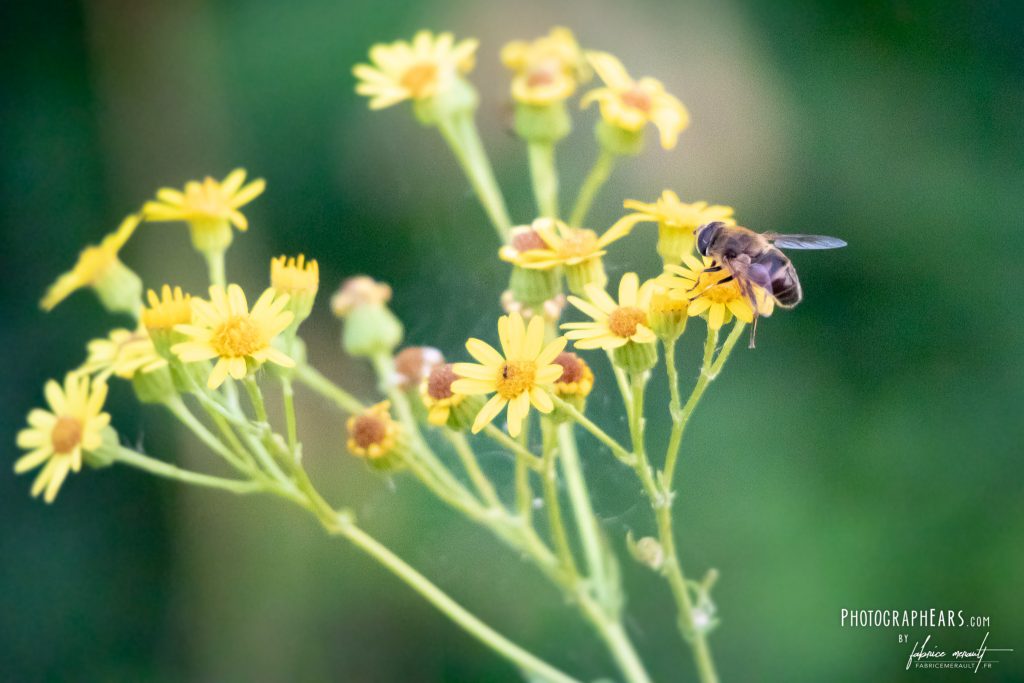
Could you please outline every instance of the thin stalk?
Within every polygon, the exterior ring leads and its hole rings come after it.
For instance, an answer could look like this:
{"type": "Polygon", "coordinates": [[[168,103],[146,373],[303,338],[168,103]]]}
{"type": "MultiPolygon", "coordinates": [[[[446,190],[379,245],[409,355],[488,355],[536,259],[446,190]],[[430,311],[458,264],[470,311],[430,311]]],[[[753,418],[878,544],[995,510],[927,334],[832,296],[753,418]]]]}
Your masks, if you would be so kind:
{"type": "Polygon", "coordinates": [[[361,412],[366,408],[359,400],[323,375],[313,367],[303,363],[296,368],[296,378],[312,390],[335,403],[344,412],[352,414],[361,412]]]}
{"type": "Polygon", "coordinates": [[[205,425],[196,418],[180,398],[176,397],[164,403],[168,411],[198,438],[205,445],[212,451],[223,459],[233,468],[244,474],[251,474],[253,470],[252,465],[229,448],[218,438],[207,429],[205,425]]]}
{"type": "Polygon", "coordinates": [[[530,480],[530,465],[522,454],[517,453],[515,464],[515,486],[516,508],[524,526],[532,528],[533,492],[530,480]]]}
{"type": "Polygon", "coordinates": [[[582,227],[593,201],[610,176],[617,156],[603,148],[594,165],[585,180],[581,188],[570,218],[570,225],[576,227],[582,227]]]}
{"type": "Polygon", "coordinates": [[[606,354],[620,393],[627,416],[628,421],[631,409],[631,392],[628,379],[624,370],[616,365],[612,351],[608,350],[606,354]]]}
{"type": "Polygon", "coordinates": [[[553,395],[553,401],[556,407],[562,410],[581,426],[588,431],[611,450],[614,456],[623,463],[631,467],[635,465],[637,457],[627,450],[597,425],[587,418],[572,405],[553,395]]]}
{"type": "Polygon", "coordinates": [[[580,683],[575,679],[562,672],[511,641],[483,622],[381,543],[351,522],[344,522],[335,532],[348,540],[390,571],[458,625],[488,647],[521,669],[552,683],[580,683]]]}
{"type": "Polygon", "coordinates": [[[219,251],[205,251],[204,253],[207,263],[210,281],[212,285],[216,285],[222,287],[226,287],[225,264],[225,253],[223,249],[219,251]]]}
{"type": "Polygon", "coordinates": [[[498,428],[493,425],[489,424],[482,429],[484,434],[510,451],[518,458],[522,458],[533,470],[540,471],[543,469],[543,464],[542,459],[533,454],[530,450],[498,428]]]}
{"type": "Polygon", "coordinates": [[[268,420],[268,416],[260,387],[254,378],[248,376],[242,381],[245,387],[256,415],[257,421],[266,423],[268,420]]]}
{"type": "Polygon", "coordinates": [[[496,182],[491,165],[481,142],[472,113],[452,115],[438,118],[438,129],[450,147],[501,241],[506,241],[511,227],[511,223],[503,196],[496,182]]]}
{"type": "Polygon", "coordinates": [[[124,447],[117,447],[115,457],[117,462],[143,470],[154,475],[203,487],[220,489],[237,494],[247,494],[267,490],[266,485],[261,482],[249,480],[235,480],[204,474],[181,468],[124,447]]]}
{"type": "Polygon", "coordinates": [[[540,216],[557,219],[559,214],[558,201],[559,182],[555,164],[555,146],[553,142],[547,141],[527,141],[528,153],[533,191],[538,210],[540,216]]]}
{"type": "Polygon", "coordinates": [[[293,459],[299,459],[300,455],[298,443],[297,424],[294,402],[294,390],[291,379],[287,377],[282,377],[281,380],[283,409],[285,414],[287,436],[288,442],[289,450],[293,459]]]}
{"type": "Polygon", "coordinates": [[[583,475],[574,433],[570,423],[561,423],[557,429],[557,435],[561,468],[586,562],[588,576],[605,605],[609,605],[613,602],[611,598],[616,591],[611,582],[606,562],[610,559],[604,548],[599,523],[592,506],[588,489],[583,475]]]}
{"type": "Polygon", "coordinates": [[[578,576],[578,571],[566,530],[562,514],[558,491],[556,463],[559,455],[557,426],[548,419],[542,419],[543,443],[543,457],[545,468],[542,475],[545,504],[548,514],[548,521],[557,554],[564,569],[572,576],[578,576]]]}
{"type": "Polygon", "coordinates": [[[696,626],[692,601],[675,544],[671,508],[671,494],[661,490],[657,484],[647,458],[644,443],[644,424],[643,409],[646,384],[646,372],[632,376],[633,405],[630,427],[634,451],[637,455],[636,472],[650,501],[657,520],[659,541],[663,549],[665,558],[661,570],[668,582],[676,604],[679,615],[678,625],[683,637],[691,644],[701,683],[717,683],[717,677],[704,632],[696,626]]]}
{"type": "MultiPolygon", "coordinates": [[[[677,466],[680,446],[687,425],[707,386],[716,378],[742,334],[746,324],[738,320],[734,325],[716,359],[712,360],[718,337],[718,332],[709,328],[700,375],[685,405],[681,408],[672,408],[673,426],[663,472],[663,486],[670,489],[674,480],[674,473],[677,466]]],[[[678,406],[678,379],[673,362],[669,361],[669,350],[666,345],[666,366],[669,372],[670,387],[674,387],[673,406],[678,406]]]]}
{"type": "Polygon", "coordinates": [[[453,447],[462,462],[467,473],[483,500],[493,507],[501,508],[502,504],[491,481],[482,471],[475,453],[462,433],[444,429],[444,434],[453,447]]]}

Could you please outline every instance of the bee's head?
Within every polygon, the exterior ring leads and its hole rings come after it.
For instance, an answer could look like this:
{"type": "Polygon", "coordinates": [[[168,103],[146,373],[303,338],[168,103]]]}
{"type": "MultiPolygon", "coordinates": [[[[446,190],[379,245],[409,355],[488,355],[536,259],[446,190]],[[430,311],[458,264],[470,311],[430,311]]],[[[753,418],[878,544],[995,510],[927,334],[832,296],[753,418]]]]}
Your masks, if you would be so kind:
{"type": "Polygon", "coordinates": [[[714,237],[720,228],[725,224],[719,221],[714,221],[702,225],[695,230],[696,240],[696,246],[699,253],[703,256],[707,256],[709,248],[714,237]]]}

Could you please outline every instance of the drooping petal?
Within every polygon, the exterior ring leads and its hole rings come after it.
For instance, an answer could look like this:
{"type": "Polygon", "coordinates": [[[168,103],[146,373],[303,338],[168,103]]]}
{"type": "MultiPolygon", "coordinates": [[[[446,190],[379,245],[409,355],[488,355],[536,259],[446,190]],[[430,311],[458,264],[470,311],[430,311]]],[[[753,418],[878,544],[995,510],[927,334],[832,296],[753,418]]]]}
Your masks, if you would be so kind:
{"type": "Polygon", "coordinates": [[[476,418],[472,427],[472,433],[478,433],[488,424],[492,422],[505,406],[508,401],[499,395],[496,394],[482,407],[476,418]]]}

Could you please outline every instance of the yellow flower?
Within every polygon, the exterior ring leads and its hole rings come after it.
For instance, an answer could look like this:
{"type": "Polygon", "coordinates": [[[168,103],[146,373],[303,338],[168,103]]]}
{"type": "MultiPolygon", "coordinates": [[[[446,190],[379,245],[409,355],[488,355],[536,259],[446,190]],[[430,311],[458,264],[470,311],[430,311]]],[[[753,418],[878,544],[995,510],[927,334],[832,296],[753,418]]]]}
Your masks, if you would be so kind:
{"type": "Polygon", "coordinates": [[[317,260],[306,261],[304,255],[300,254],[296,257],[279,256],[271,261],[271,286],[279,293],[289,295],[288,310],[292,311],[296,328],[310,315],[319,286],[319,272],[317,260]]]}
{"type": "Polygon", "coordinates": [[[648,281],[641,287],[636,273],[631,272],[623,275],[620,281],[617,302],[602,288],[590,284],[585,288],[590,302],[575,296],[569,296],[569,302],[592,318],[591,322],[564,323],[561,328],[571,330],[565,334],[567,338],[575,341],[576,349],[614,349],[624,346],[629,342],[648,344],[657,340],[649,325],[647,313],[655,281],[648,281]]]}
{"type": "Polygon", "coordinates": [[[150,333],[157,331],[169,331],[178,325],[192,323],[191,296],[183,293],[180,287],[172,288],[165,284],[162,288],[159,296],[154,290],[147,291],[147,299],[150,306],[142,308],[141,319],[142,323],[150,333]]]}
{"type": "Polygon", "coordinates": [[[501,52],[501,59],[504,65],[514,72],[511,89],[512,96],[519,103],[534,106],[544,106],[564,100],[573,94],[578,84],[589,79],[590,73],[582,52],[572,32],[566,28],[555,27],[547,35],[531,41],[514,41],[505,45],[501,52]]]}
{"type": "Polygon", "coordinates": [[[502,353],[481,340],[472,338],[467,341],[466,349],[479,363],[458,363],[453,366],[454,371],[460,378],[450,386],[454,392],[471,395],[495,393],[479,412],[471,430],[476,433],[489,423],[508,405],[508,430],[510,435],[518,436],[531,404],[541,413],[548,413],[554,408],[551,396],[552,385],[563,373],[562,367],[552,362],[565,347],[566,339],[560,336],[545,346],[543,342],[545,323],[539,315],[531,319],[528,328],[519,314],[513,313],[499,318],[498,329],[502,353]]]}
{"type": "Polygon", "coordinates": [[[36,478],[31,489],[31,495],[35,497],[45,490],[44,499],[48,504],[54,500],[69,471],[80,472],[83,460],[83,452],[98,449],[103,441],[102,432],[110,422],[110,415],[102,411],[108,387],[104,382],[70,372],[65,379],[63,387],[52,379],[45,386],[45,395],[50,410],[34,409],[28,415],[28,427],[17,434],[17,447],[30,451],[15,462],[14,471],[19,475],[46,463],[36,478]]]}
{"type": "Polygon", "coordinates": [[[187,336],[188,340],[174,345],[171,350],[185,363],[217,358],[208,380],[208,388],[217,389],[228,376],[240,380],[248,374],[250,367],[269,361],[285,367],[292,367],[296,364],[291,358],[271,345],[272,340],[289,326],[294,315],[285,309],[288,303],[288,295],[278,295],[273,288],[268,288],[257,301],[250,312],[244,292],[237,284],[230,284],[226,290],[216,285],[210,287],[210,301],[191,298],[193,320],[191,324],[176,325],[175,330],[187,336]]]}
{"type": "Polygon", "coordinates": [[[591,393],[594,383],[594,375],[588,364],[577,354],[563,350],[552,362],[563,367],[563,373],[554,386],[555,394],[564,399],[585,398],[591,393]]]}
{"type": "Polygon", "coordinates": [[[602,257],[606,253],[606,246],[627,235],[631,226],[625,229],[614,226],[599,237],[594,231],[583,228],[574,228],[559,220],[548,218],[537,218],[527,231],[515,234],[510,244],[499,249],[499,258],[524,268],[543,270],[551,269],[561,265],[573,266],[602,257]]]}
{"type": "MultiPolygon", "coordinates": [[[[709,328],[717,330],[734,316],[746,323],[752,322],[754,310],[750,300],[743,292],[736,280],[720,283],[727,275],[726,271],[708,273],[702,272],[715,262],[707,256],[700,260],[692,255],[685,255],[682,265],[667,265],[665,273],[660,279],[673,296],[684,296],[690,301],[686,311],[689,317],[706,314],[709,328]]],[[[760,316],[770,316],[774,308],[774,299],[758,286],[751,284],[760,316]]]]}
{"type": "Polygon", "coordinates": [[[632,199],[624,201],[624,208],[637,211],[622,218],[612,227],[628,232],[639,222],[656,222],[659,226],[659,237],[658,252],[668,261],[678,262],[684,255],[693,251],[695,230],[703,224],[714,221],[720,221],[730,225],[735,225],[732,206],[710,205],[703,201],[684,204],[672,190],[664,190],[660,198],[653,203],[645,203],[632,199]]]}
{"type": "Polygon", "coordinates": [[[113,375],[130,381],[138,372],[145,374],[167,366],[167,361],[159,356],[152,340],[143,327],[135,331],[119,328],[111,331],[107,338],[91,340],[87,346],[88,358],[79,371],[88,374],[95,374],[97,379],[104,381],[113,375]]]}
{"type": "Polygon", "coordinates": [[[428,411],[428,422],[437,426],[445,425],[448,421],[452,409],[462,403],[467,396],[453,391],[452,384],[460,379],[455,372],[453,364],[443,364],[432,369],[426,380],[422,383],[420,391],[422,400],[428,411]]]}
{"type": "Polygon", "coordinates": [[[606,86],[588,92],[580,103],[584,107],[595,101],[599,103],[602,117],[608,124],[630,132],[640,132],[649,121],[659,129],[661,146],[665,149],[674,149],[679,134],[689,125],[689,115],[685,107],[677,98],[666,92],[662,83],[654,78],[647,77],[634,81],[617,58],[605,52],[587,52],[587,58],[606,86]]]}
{"type": "Polygon", "coordinates": [[[389,414],[390,402],[384,401],[367,408],[361,415],[354,415],[349,418],[346,426],[348,431],[347,448],[354,455],[371,459],[381,458],[395,449],[398,432],[398,427],[389,414]]]}
{"type": "Polygon", "coordinates": [[[118,253],[134,232],[141,220],[141,216],[133,214],[124,219],[116,231],[107,235],[98,245],[87,246],[81,253],[73,269],[61,275],[49,288],[40,303],[42,309],[49,311],[75,291],[84,287],[93,287],[105,305],[112,310],[133,311],[138,307],[137,301],[141,293],[141,284],[136,275],[119,260],[118,253]]]}
{"type": "Polygon", "coordinates": [[[197,250],[204,252],[222,250],[228,246],[232,239],[231,225],[242,231],[248,230],[248,221],[239,209],[261,195],[265,188],[265,180],[257,179],[245,185],[246,171],[240,168],[234,170],[220,182],[208,176],[202,181],[188,181],[183,190],[164,188],[158,190],[155,201],[145,202],[143,212],[147,221],[184,221],[189,223],[194,244],[197,250]]]}
{"type": "Polygon", "coordinates": [[[391,44],[376,44],[370,49],[369,56],[372,64],[358,64],[353,69],[353,74],[360,80],[355,89],[358,94],[370,97],[369,107],[375,110],[389,107],[407,99],[422,100],[442,93],[452,86],[459,74],[465,74],[472,70],[475,63],[475,52],[479,42],[475,39],[466,39],[456,43],[452,34],[446,32],[435,35],[428,30],[420,30],[411,41],[397,41],[391,44]]]}

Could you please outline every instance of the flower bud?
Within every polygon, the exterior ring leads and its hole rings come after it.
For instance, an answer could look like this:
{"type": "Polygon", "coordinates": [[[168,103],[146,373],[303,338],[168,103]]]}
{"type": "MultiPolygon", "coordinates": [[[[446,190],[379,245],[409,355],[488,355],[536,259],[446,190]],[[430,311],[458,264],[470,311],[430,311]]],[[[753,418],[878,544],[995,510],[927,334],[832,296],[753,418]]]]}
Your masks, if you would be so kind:
{"type": "Polygon", "coordinates": [[[648,312],[648,319],[650,327],[661,340],[672,343],[684,333],[688,319],[687,310],[690,303],[686,296],[677,291],[672,291],[660,284],[654,288],[648,312]]]}
{"type": "Polygon", "coordinates": [[[404,348],[395,355],[394,362],[394,375],[392,379],[393,385],[406,392],[418,389],[434,368],[444,364],[444,357],[440,350],[427,346],[414,346],[404,348]]]}
{"type": "Polygon", "coordinates": [[[428,411],[427,421],[434,426],[446,426],[457,431],[470,429],[484,401],[483,397],[458,394],[452,390],[451,384],[459,378],[454,372],[452,364],[445,364],[434,368],[421,386],[420,391],[422,400],[428,411]]]}
{"type": "Polygon", "coordinates": [[[278,292],[289,296],[287,307],[294,315],[290,328],[294,331],[310,315],[319,286],[319,271],[317,261],[312,259],[307,262],[304,255],[300,254],[296,257],[279,256],[271,261],[271,286],[278,292]]]}
{"type": "Polygon", "coordinates": [[[384,401],[368,408],[362,414],[350,416],[346,424],[348,433],[347,448],[352,455],[365,459],[374,469],[389,470],[401,466],[401,453],[403,448],[399,426],[390,415],[390,401],[384,401]]]}
{"type": "Polygon", "coordinates": [[[345,320],[342,341],[344,349],[352,356],[369,357],[381,354],[390,354],[403,338],[403,326],[386,305],[391,297],[391,288],[386,284],[378,283],[365,275],[347,279],[331,300],[333,314],[345,320]]]}
{"type": "Polygon", "coordinates": [[[649,536],[643,537],[638,540],[633,539],[632,531],[627,534],[627,546],[630,553],[636,561],[656,571],[660,571],[663,565],[665,557],[664,549],[658,540],[649,536]]]}
{"type": "MultiPolygon", "coordinates": [[[[594,376],[589,366],[580,356],[572,352],[563,351],[551,362],[564,368],[562,374],[554,384],[554,394],[571,405],[580,412],[584,412],[586,399],[592,390],[594,383],[594,376]]],[[[572,418],[557,407],[552,414],[552,418],[558,421],[566,421],[572,418]]]]}

